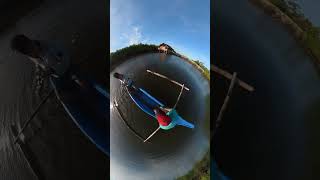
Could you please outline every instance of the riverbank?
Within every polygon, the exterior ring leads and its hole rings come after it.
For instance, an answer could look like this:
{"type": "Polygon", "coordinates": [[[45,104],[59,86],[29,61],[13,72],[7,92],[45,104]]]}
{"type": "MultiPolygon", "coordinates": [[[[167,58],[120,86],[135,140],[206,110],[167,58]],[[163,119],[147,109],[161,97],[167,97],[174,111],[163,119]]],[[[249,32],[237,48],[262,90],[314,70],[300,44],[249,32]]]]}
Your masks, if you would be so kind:
{"type": "Polygon", "coordinates": [[[204,158],[197,163],[192,170],[191,170],[185,175],[181,177],[177,178],[177,180],[209,180],[210,178],[210,168],[207,167],[210,167],[210,151],[209,151],[205,154],[204,158]]]}
{"type": "MultiPolygon", "coordinates": [[[[115,52],[110,53],[110,71],[111,71],[117,66],[124,62],[124,61],[128,59],[144,53],[153,53],[158,52],[158,47],[157,45],[149,44],[136,44],[138,45],[133,45],[120,49],[115,52]]],[[[174,55],[181,58],[181,59],[185,60],[192,65],[198,70],[200,71],[205,78],[209,81],[210,81],[210,72],[203,64],[203,63],[197,60],[192,60],[187,57],[177,53],[173,53],[171,52],[167,54],[169,54],[174,55]]]]}
{"type": "Polygon", "coordinates": [[[266,13],[270,15],[275,19],[280,21],[289,31],[294,37],[297,41],[304,49],[309,56],[313,59],[315,64],[320,72],[320,28],[312,24],[312,22],[307,19],[299,10],[299,6],[295,2],[283,0],[249,0],[255,5],[263,9],[266,13]]]}

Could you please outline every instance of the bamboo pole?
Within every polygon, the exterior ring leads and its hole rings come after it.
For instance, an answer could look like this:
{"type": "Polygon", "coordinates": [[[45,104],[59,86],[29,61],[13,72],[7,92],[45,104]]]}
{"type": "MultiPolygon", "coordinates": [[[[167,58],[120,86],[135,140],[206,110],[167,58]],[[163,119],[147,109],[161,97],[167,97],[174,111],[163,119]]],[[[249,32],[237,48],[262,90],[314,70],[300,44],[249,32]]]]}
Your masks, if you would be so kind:
{"type": "Polygon", "coordinates": [[[46,99],[50,99],[48,98],[53,94],[54,90],[51,90],[48,94],[41,102],[36,108],[35,110],[30,117],[24,124],[22,128],[15,138],[14,143],[15,145],[17,141],[18,141],[19,137],[21,134],[29,124],[31,121],[35,116],[38,112],[43,104],[48,100],[46,99]]]}
{"type": "Polygon", "coordinates": [[[143,141],[145,142],[153,136],[160,128],[160,126],[150,135],[149,136],[149,137],[143,141]]]}
{"type": "MultiPolygon", "coordinates": [[[[219,74],[230,80],[232,79],[232,74],[230,74],[230,73],[219,68],[217,66],[211,65],[211,70],[217,73],[218,74],[219,74]]],[[[237,78],[236,81],[237,84],[241,87],[250,92],[254,91],[254,87],[252,87],[252,86],[237,78]]]]}
{"type": "Polygon", "coordinates": [[[223,115],[225,111],[231,95],[233,89],[237,78],[237,74],[235,71],[232,76],[231,84],[230,85],[226,96],[223,104],[220,110],[218,117],[216,121],[216,125],[215,129],[217,129],[219,126],[222,119],[223,115]]]}
{"type": "Polygon", "coordinates": [[[118,105],[117,101],[114,101],[113,104],[116,109],[116,110],[118,113],[123,122],[126,124],[127,128],[131,130],[135,136],[139,138],[139,139],[143,141],[145,139],[135,131],[128,123],[124,118],[119,108],[118,109],[118,105]]]}
{"type": "MultiPolygon", "coordinates": [[[[152,74],[160,77],[168,80],[173,83],[182,87],[182,84],[178,83],[178,82],[171,79],[166,76],[163,75],[152,71],[147,69],[147,73],[148,72],[152,74]]],[[[188,91],[189,91],[189,87],[188,89],[185,85],[184,88],[185,89],[188,91]]]]}
{"type": "Polygon", "coordinates": [[[173,108],[174,109],[175,109],[179,101],[182,94],[184,87],[184,83],[183,85],[180,92],[175,104],[173,108]]]}

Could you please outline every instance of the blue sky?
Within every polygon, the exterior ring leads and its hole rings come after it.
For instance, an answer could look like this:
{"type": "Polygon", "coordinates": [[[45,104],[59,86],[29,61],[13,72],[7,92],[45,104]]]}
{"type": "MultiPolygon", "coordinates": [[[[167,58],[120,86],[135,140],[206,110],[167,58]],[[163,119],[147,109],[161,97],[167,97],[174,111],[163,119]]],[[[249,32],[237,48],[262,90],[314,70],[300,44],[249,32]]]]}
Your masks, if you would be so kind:
{"type": "Polygon", "coordinates": [[[192,59],[200,60],[204,63],[206,67],[210,68],[210,0],[164,0],[160,1],[152,0],[111,0],[110,5],[111,10],[110,15],[110,53],[132,44],[142,43],[155,44],[166,43],[172,46],[177,52],[187,56],[192,59]]]}

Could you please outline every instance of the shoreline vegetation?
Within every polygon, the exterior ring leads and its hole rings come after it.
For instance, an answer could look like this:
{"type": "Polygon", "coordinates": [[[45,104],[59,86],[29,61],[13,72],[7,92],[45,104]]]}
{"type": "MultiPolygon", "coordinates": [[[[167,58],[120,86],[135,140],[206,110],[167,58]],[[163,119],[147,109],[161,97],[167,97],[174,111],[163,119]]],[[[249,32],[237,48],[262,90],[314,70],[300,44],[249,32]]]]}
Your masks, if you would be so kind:
{"type": "MultiPolygon", "coordinates": [[[[128,59],[145,53],[154,53],[159,52],[158,47],[157,45],[149,44],[143,44],[139,43],[141,44],[137,44],[126,47],[118,50],[114,52],[110,53],[110,68],[111,72],[117,65],[119,65],[128,59]]],[[[178,53],[171,51],[168,54],[177,56],[194,66],[209,82],[210,80],[210,72],[203,64],[203,63],[198,60],[194,60],[190,59],[187,57],[178,53]]]]}
{"type": "Polygon", "coordinates": [[[205,155],[203,159],[197,162],[193,169],[191,170],[185,175],[181,177],[177,178],[177,180],[210,180],[210,149],[205,155]]]}
{"type": "Polygon", "coordinates": [[[314,25],[311,21],[307,19],[301,11],[299,5],[295,1],[289,0],[248,0],[257,6],[263,9],[266,13],[270,15],[275,19],[279,20],[289,31],[294,37],[297,41],[304,49],[307,54],[311,57],[319,71],[320,69],[320,28],[314,25]]]}
{"type": "MultiPolygon", "coordinates": [[[[111,71],[117,66],[124,62],[126,60],[133,57],[146,53],[154,53],[159,52],[158,47],[157,45],[149,44],[136,44],[138,45],[133,45],[120,49],[115,52],[110,53],[110,71],[111,71]]],[[[197,162],[193,169],[189,171],[186,175],[177,178],[177,180],[209,180],[210,178],[210,150],[208,150],[208,151],[201,160],[197,162]]],[[[210,72],[203,64],[203,63],[197,60],[192,60],[187,57],[177,53],[173,51],[169,51],[168,54],[177,56],[194,66],[204,77],[205,78],[210,82],[210,72]]]]}

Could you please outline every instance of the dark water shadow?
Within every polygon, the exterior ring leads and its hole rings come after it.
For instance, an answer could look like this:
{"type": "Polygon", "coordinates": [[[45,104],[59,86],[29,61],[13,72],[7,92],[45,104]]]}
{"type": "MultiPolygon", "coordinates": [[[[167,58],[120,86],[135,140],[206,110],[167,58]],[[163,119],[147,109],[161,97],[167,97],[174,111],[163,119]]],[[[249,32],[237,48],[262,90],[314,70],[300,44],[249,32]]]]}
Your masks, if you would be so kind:
{"type": "MultiPolygon", "coordinates": [[[[233,94],[221,126],[214,141],[216,146],[213,152],[218,165],[224,173],[232,179],[310,179],[309,167],[311,163],[307,153],[309,148],[308,141],[310,141],[309,128],[306,124],[310,119],[305,116],[305,110],[309,108],[320,95],[320,78],[312,62],[282,25],[266,15],[262,11],[246,1],[227,1],[216,2],[213,9],[215,21],[215,64],[231,72],[236,71],[241,79],[254,86],[256,90],[252,93],[248,93],[237,87],[233,90],[233,94]]],[[[229,82],[221,77],[215,76],[213,81],[215,94],[213,108],[216,116],[224,98],[229,82]]]]}

